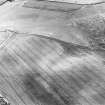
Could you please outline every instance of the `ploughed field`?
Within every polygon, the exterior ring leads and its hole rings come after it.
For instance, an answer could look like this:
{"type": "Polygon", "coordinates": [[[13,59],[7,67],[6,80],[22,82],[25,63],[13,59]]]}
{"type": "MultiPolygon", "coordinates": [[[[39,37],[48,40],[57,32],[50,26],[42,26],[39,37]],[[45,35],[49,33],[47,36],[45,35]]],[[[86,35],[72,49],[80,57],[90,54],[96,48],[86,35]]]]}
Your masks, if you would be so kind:
{"type": "Polygon", "coordinates": [[[105,30],[104,3],[100,4],[92,5],[82,5],[63,3],[65,4],[46,1],[34,1],[30,2],[22,1],[15,1],[17,2],[7,3],[0,7],[0,24],[1,22],[0,29],[0,92],[8,101],[12,105],[105,105],[105,30]]]}

